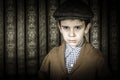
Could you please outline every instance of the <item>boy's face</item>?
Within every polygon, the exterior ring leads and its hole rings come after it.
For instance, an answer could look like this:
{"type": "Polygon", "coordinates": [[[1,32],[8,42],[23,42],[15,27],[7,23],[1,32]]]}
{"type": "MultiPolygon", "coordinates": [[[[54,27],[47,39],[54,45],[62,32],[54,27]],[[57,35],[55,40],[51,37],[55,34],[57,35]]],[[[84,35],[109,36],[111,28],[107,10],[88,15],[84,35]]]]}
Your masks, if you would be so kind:
{"type": "Polygon", "coordinates": [[[59,27],[60,31],[63,36],[64,40],[73,48],[77,47],[83,39],[86,32],[87,33],[88,32],[90,27],[89,26],[85,26],[85,22],[78,19],[68,19],[64,20],[61,20],[60,23],[59,27]]]}

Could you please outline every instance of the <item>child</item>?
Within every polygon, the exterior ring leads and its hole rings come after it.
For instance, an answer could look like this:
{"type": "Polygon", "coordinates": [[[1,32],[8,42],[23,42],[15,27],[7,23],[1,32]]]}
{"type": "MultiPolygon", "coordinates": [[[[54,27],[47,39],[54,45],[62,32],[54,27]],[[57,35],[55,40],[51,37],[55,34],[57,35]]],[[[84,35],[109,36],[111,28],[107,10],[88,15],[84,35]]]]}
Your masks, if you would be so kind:
{"type": "Polygon", "coordinates": [[[61,33],[63,37],[64,41],[62,45],[58,47],[53,48],[44,59],[40,69],[39,74],[40,80],[100,80],[107,79],[108,75],[109,74],[107,65],[101,52],[93,47],[91,44],[86,41],[85,36],[89,31],[91,25],[90,20],[92,19],[93,15],[93,13],[89,7],[85,3],[80,0],[78,3],[77,0],[69,0],[65,2],[55,11],[55,12],[53,16],[58,22],[58,26],[61,33]]]}

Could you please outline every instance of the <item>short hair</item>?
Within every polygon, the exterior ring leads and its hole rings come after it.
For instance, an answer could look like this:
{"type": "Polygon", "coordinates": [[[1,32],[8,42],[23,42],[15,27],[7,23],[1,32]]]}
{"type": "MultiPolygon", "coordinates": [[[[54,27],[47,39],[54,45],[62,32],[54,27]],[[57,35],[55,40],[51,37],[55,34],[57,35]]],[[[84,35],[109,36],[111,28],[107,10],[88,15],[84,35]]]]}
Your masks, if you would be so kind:
{"type": "Polygon", "coordinates": [[[92,20],[90,19],[93,18],[93,13],[91,9],[86,3],[81,0],[68,0],[66,1],[59,6],[54,13],[53,16],[56,20],[71,19],[79,19],[87,21],[88,21],[92,20]]]}

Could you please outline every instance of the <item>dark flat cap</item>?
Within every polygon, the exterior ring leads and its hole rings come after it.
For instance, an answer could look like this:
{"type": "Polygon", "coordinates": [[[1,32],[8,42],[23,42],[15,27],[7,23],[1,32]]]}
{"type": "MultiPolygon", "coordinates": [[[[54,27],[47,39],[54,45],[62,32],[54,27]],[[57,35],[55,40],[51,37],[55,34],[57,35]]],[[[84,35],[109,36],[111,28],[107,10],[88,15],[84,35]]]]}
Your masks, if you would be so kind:
{"type": "Polygon", "coordinates": [[[59,6],[54,13],[53,16],[56,20],[67,19],[75,18],[76,19],[77,18],[87,20],[87,19],[91,19],[93,17],[93,13],[89,6],[84,2],[81,0],[68,0],[66,1],[59,6]]]}

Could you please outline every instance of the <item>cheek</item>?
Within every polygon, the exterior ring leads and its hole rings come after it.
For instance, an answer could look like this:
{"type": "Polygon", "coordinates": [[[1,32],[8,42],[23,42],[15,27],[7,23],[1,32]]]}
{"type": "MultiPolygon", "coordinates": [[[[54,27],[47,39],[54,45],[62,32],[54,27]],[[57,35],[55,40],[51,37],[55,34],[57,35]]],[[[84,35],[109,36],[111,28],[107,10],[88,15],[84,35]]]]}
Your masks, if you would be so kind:
{"type": "Polygon", "coordinates": [[[64,33],[61,35],[65,38],[67,38],[67,35],[64,33]]]}
{"type": "Polygon", "coordinates": [[[65,37],[68,35],[63,31],[62,30],[60,31],[62,36],[65,37]]]}
{"type": "Polygon", "coordinates": [[[62,35],[66,35],[66,32],[65,31],[61,29],[60,31],[62,35]]]}
{"type": "Polygon", "coordinates": [[[81,32],[75,34],[79,37],[77,38],[82,38],[84,35],[84,31],[79,31],[81,32]]]}

